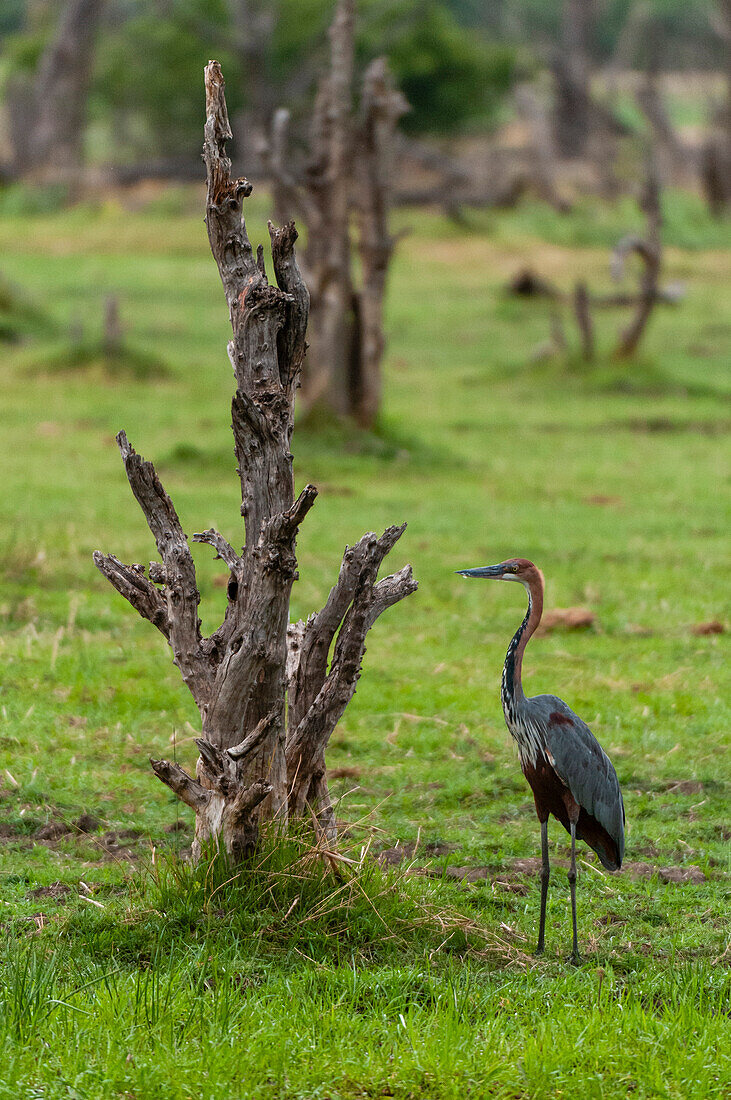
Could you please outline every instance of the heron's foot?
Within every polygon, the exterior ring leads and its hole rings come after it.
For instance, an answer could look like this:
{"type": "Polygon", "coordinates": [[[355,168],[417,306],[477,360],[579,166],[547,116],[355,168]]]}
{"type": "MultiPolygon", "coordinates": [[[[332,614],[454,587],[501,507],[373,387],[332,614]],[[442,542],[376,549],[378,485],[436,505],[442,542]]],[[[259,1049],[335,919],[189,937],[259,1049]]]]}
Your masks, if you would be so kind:
{"type": "Polygon", "coordinates": [[[580,954],[579,954],[578,950],[573,950],[568,960],[569,964],[575,966],[581,966],[583,961],[580,954]]]}
{"type": "Polygon", "coordinates": [[[539,942],[535,949],[534,956],[542,956],[544,953],[544,944],[541,942],[539,942]]]}

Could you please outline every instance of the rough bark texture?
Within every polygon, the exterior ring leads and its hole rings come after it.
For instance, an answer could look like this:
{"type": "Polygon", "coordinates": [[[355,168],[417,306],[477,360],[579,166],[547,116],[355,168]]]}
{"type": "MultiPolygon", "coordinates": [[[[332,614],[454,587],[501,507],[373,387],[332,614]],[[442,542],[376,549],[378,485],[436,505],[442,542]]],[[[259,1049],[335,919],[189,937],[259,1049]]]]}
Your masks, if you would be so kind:
{"type": "Polygon", "coordinates": [[[384,347],[383,305],[388,267],[394,243],[388,231],[397,122],[407,106],[395,88],[383,58],[372,62],[365,75],[359,117],[353,107],[355,17],[353,0],[339,0],[330,32],[330,71],[320,83],[310,123],[309,152],[305,166],[294,171],[288,148],[288,112],[281,110],[275,113],[267,154],[268,168],[273,182],[277,215],[283,218],[302,217],[308,227],[308,244],[303,263],[311,293],[310,344],[303,371],[303,403],[308,409],[323,403],[341,415],[352,416],[364,427],[372,427],[379,409],[381,389],[380,370],[384,347]],[[359,228],[357,248],[361,259],[361,281],[355,280],[351,234],[355,220],[359,228]]]}
{"type": "Polygon", "coordinates": [[[156,541],[160,562],[130,566],[97,551],[94,562],[119,593],[168,640],[176,663],[201,712],[201,732],[196,779],[172,762],[151,761],[155,774],[196,812],[195,857],[206,841],[216,840],[236,859],[255,847],[262,821],[276,821],[283,828],[290,818],[305,817],[332,838],[336,827],[327,788],[324,753],[331,734],[356,688],[368,630],[385,609],[417,588],[409,566],[377,583],[378,568],[405,528],[390,528],[379,538],[369,534],[345,554],[339,578],[324,608],[305,623],[289,626],[289,594],[297,573],[295,542],[298,528],[316,499],[316,489],[308,485],[295,500],[291,449],[294,401],[305,352],[309,296],[295,259],[295,223],[269,228],[275,285],[267,281],[261,245],[254,253],[242,215],[242,200],[252,192],[247,179],[233,179],[224,143],[231,137],[220,65],[211,61],[206,69],[206,118],[204,152],[208,180],[206,216],[209,240],[226,295],[233,333],[228,349],[237,384],[232,403],[232,427],[241,488],[246,543],[239,553],[213,528],[192,537],[211,546],[229,569],[225,621],[208,639],[201,636],[195,568],[188,541],[174,507],[151,464],[136,454],[122,431],[117,437],[129,482],[156,541]]]}

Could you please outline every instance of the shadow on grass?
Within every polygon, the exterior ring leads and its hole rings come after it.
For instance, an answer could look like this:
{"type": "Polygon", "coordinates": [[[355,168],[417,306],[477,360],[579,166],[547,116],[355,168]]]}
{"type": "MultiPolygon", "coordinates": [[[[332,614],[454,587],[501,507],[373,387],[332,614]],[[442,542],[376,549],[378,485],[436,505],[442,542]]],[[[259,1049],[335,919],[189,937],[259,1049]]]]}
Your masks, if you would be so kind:
{"type": "MultiPolygon", "coordinates": [[[[426,442],[415,435],[410,435],[394,423],[384,419],[372,432],[361,429],[351,422],[319,410],[297,421],[292,445],[296,463],[317,469],[320,464],[331,472],[334,465],[340,472],[346,464],[358,469],[367,461],[382,467],[407,467],[417,464],[419,469],[436,470],[463,465],[462,460],[447,449],[426,442]]],[[[233,470],[235,463],[233,444],[208,449],[192,441],[178,443],[157,461],[159,470],[180,468],[214,470],[233,470]]],[[[323,485],[322,490],[349,496],[350,491],[343,486],[323,485]]]]}
{"type": "MultiPolygon", "coordinates": [[[[586,393],[655,397],[693,397],[710,398],[727,402],[731,401],[731,392],[701,379],[673,377],[652,359],[639,358],[620,362],[608,355],[599,357],[593,363],[587,363],[577,353],[564,354],[556,353],[529,363],[521,376],[535,384],[553,383],[556,388],[569,386],[574,394],[579,385],[586,393]]],[[[493,375],[494,382],[508,381],[514,382],[516,378],[515,368],[493,375]]]]}
{"type": "Polygon", "coordinates": [[[32,338],[41,337],[48,338],[53,336],[57,330],[54,320],[28,297],[22,290],[0,275],[0,343],[16,344],[32,338]]]}
{"type": "Polygon", "coordinates": [[[136,347],[125,341],[116,347],[109,348],[101,338],[96,339],[68,340],[37,350],[24,368],[30,376],[85,374],[102,381],[130,380],[135,381],[157,381],[169,377],[170,371],[165,361],[153,353],[136,347]]]}

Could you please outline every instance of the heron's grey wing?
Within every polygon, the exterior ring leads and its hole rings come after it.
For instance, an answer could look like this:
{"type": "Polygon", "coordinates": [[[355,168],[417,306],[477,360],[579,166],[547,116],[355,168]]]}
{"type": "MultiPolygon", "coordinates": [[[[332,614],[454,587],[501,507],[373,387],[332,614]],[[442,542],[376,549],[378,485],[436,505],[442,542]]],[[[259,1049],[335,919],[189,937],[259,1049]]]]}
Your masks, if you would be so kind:
{"type": "Polygon", "coordinates": [[[540,696],[530,702],[540,703],[545,725],[547,745],[552,757],[552,762],[558,776],[567,786],[576,800],[606,831],[616,843],[620,864],[624,854],[624,809],[621,791],[615,769],[588,726],[560,699],[550,696],[540,696]]]}

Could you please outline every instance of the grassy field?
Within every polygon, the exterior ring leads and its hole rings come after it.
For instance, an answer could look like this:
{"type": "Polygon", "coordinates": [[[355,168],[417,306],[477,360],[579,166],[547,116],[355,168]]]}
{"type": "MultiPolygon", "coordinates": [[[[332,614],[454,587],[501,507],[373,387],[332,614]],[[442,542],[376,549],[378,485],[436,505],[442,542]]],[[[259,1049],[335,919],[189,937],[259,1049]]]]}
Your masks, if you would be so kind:
{"type": "MultiPolygon", "coordinates": [[[[345,547],[367,530],[406,520],[409,526],[388,565],[413,564],[420,591],[384,616],[371,635],[362,681],[328,754],[341,819],[351,825],[342,848],[362,865],[344,879],[325,873],[303,839],[266,849],[256,866],[232,878],[221,868],[190,870],[175,858],[191,841],[189,813],[153,778],[146,757],[166,755],[193,767],[197,713],[158,634],[130,611],[92,566],[94,548],[146,563],[155,548],[126,482],[113,435],[123,426],[135,448],[155,462],[189,533],[215,524],[233,543],[241,538],[230,431],[226,312],[195,192],[166,193],[133,213],[111,202],[53,215],[0,212],[1,268],[64,328],[79,323],[95,338],[106,294],[118,294],[130,344],[166,369],[162,378],[107,377],[96,364],[61,370],[58,345],[33,343],[4,350],[0,386],[3,492],[0,501],[0,901],[3,930],[0,1098],[237,1097],[339,1100],[370,1097],[726,1097],[731,1089],[731,1038],[728,634],[698,632],[699,624],[728,623],[729,235],[687,197],[668,195],[666,278],[688,283],[683,305],[658,309],[638,363],[585,368],[532,355],[550,332],[544,305],[507,298],[502,284],[528,264],[569,290],[579,274],[606,290],[609,247],[640,219],[631,207],[580,209],[564,219],[536,205],[457,229],[431,213],[400,213],[412,231],[400,244],[389,296],[385,412],[376,436],[302,427],[294,440],[298,483],[315,482],[322,494],[301,531],[293,611],[298,616],[322,605],[345,547]],[[547,608],[586,605],[596,617],[589,631],[552,632],[532,641],[526,660],[526,690],[559,694],[588,721],[616,763],[627,810],[627,869],[610,877],[582,846],[578,888],[582,968],[567,967],[570,927],[564,830],[553,824],[547,956],[531,958],[537,926],[539,829],[500,710],[499,679],[505,648],[524,611],[522,589],[464,583],[452,570],[515,555],[534,559],[547,574],[547,608]],[[406,858],[384,869],[371,856],[399,844],[406,858]]],[[[218,625],[225,598],[209,548],[195,546],[205,630],[218,625]]],[[[599,342],[608,351],[622,316],[615,311],[600,318],[599,342]]],[[[253,196],[251,234],[262,239],[266,199],[253,196]]]]}

